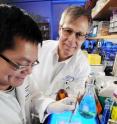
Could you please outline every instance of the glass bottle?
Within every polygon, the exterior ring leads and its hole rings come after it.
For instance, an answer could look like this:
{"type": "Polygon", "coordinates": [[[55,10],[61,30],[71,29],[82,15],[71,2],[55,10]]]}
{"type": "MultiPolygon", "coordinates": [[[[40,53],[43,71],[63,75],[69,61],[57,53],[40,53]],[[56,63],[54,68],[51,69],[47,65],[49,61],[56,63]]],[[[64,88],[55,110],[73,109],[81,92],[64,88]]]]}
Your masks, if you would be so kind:
{"type": "Polygon", "coordinates": [[[86,88],[85,93],[79,105],[79,112],[82,117],[83,115],[83,117],[88,119],[89,118],[95,118],[97,114],[96,105],[94,93],[94,86],[92,78],[91,80],[90,78],[86,84],[86,88]]]}
{"type": "Polygon", "coordinates": [[[68,94],[66,90],[62,89],[60,89],[57,93],[56,99],[57,101],[65,98],[66,97],[68,97],[68,94]]]}

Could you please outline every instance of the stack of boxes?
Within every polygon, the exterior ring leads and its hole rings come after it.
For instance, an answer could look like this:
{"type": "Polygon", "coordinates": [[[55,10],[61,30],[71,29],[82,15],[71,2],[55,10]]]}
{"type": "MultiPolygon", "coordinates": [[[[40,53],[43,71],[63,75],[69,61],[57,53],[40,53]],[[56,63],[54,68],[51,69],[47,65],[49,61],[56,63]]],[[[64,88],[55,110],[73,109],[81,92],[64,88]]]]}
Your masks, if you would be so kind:
{"type": "Polygon", "coordinates": [[[111,33],[116,33],[117,31],[117,10],[113,10],[112,15],[110,18],[110,22],[109,31],[111,33]]]}

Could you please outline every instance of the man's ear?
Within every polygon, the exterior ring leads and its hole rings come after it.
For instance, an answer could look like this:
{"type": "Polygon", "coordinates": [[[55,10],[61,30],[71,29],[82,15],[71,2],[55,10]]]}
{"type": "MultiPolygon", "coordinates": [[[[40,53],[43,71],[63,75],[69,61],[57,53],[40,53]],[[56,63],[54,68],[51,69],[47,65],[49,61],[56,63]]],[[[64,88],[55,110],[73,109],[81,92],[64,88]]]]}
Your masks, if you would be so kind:
{"type": "Polygon", "coordinates": [[[58,32],[58,33],[60,37],[61,27],[63,26],[59,25],[58,32]]]}
{"type": "Polygon", "coordinates": [[[62,27],[63,26],[59,24],[59,29],[60,31],[62,27]]]}

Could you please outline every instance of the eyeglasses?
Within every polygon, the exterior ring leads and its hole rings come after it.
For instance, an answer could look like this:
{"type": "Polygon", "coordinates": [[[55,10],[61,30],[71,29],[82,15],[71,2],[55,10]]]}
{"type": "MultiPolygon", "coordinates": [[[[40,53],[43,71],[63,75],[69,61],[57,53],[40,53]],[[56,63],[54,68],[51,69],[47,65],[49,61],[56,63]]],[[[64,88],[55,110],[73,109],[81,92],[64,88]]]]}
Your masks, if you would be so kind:
{"type": "Polygon", "coordinates": [[[34,63],[33,63],[30,65],[24,65],[18,64],[12,61],[8,58],[3,55],[0,54],[0,57],[10,64],[11,65],[17,70],[21,70],[26,68],[30,66],[32,67],[40,63],[39,62],[37,59],[34,63]]]}
{"type": "Polygon", "coordinates": [[[76,37],[76,38],[81,40],[87,38],[87,34],[84,34],[80,32],[76,32],[74,31],[70,28],[64,28],[62,27],[63,34],[67,36],[69,36],[73,34],[74,32],[76,37]]]}

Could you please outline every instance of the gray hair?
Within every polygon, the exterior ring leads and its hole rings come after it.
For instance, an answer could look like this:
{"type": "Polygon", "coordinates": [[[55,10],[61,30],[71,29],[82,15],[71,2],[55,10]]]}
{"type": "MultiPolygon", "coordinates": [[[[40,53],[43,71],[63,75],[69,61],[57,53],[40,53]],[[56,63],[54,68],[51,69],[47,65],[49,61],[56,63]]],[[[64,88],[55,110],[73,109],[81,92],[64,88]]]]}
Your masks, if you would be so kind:
{"type": "Polygon", "coordinates": [[[74,21],[75,20],[81,16],[83,16],[87,17],[88,23],[89,21],[89,27],[91,25],[92,21],[92,20],[91,16],[89,12],[85,10],[85,8],[78,6],[71,6],[67,8],[66,8],[62,14],[61,16],[60,23],[59,23],[61,27],[64,23],[66,18],[69,17],[70,18],[70,22],[74,21]]]}

